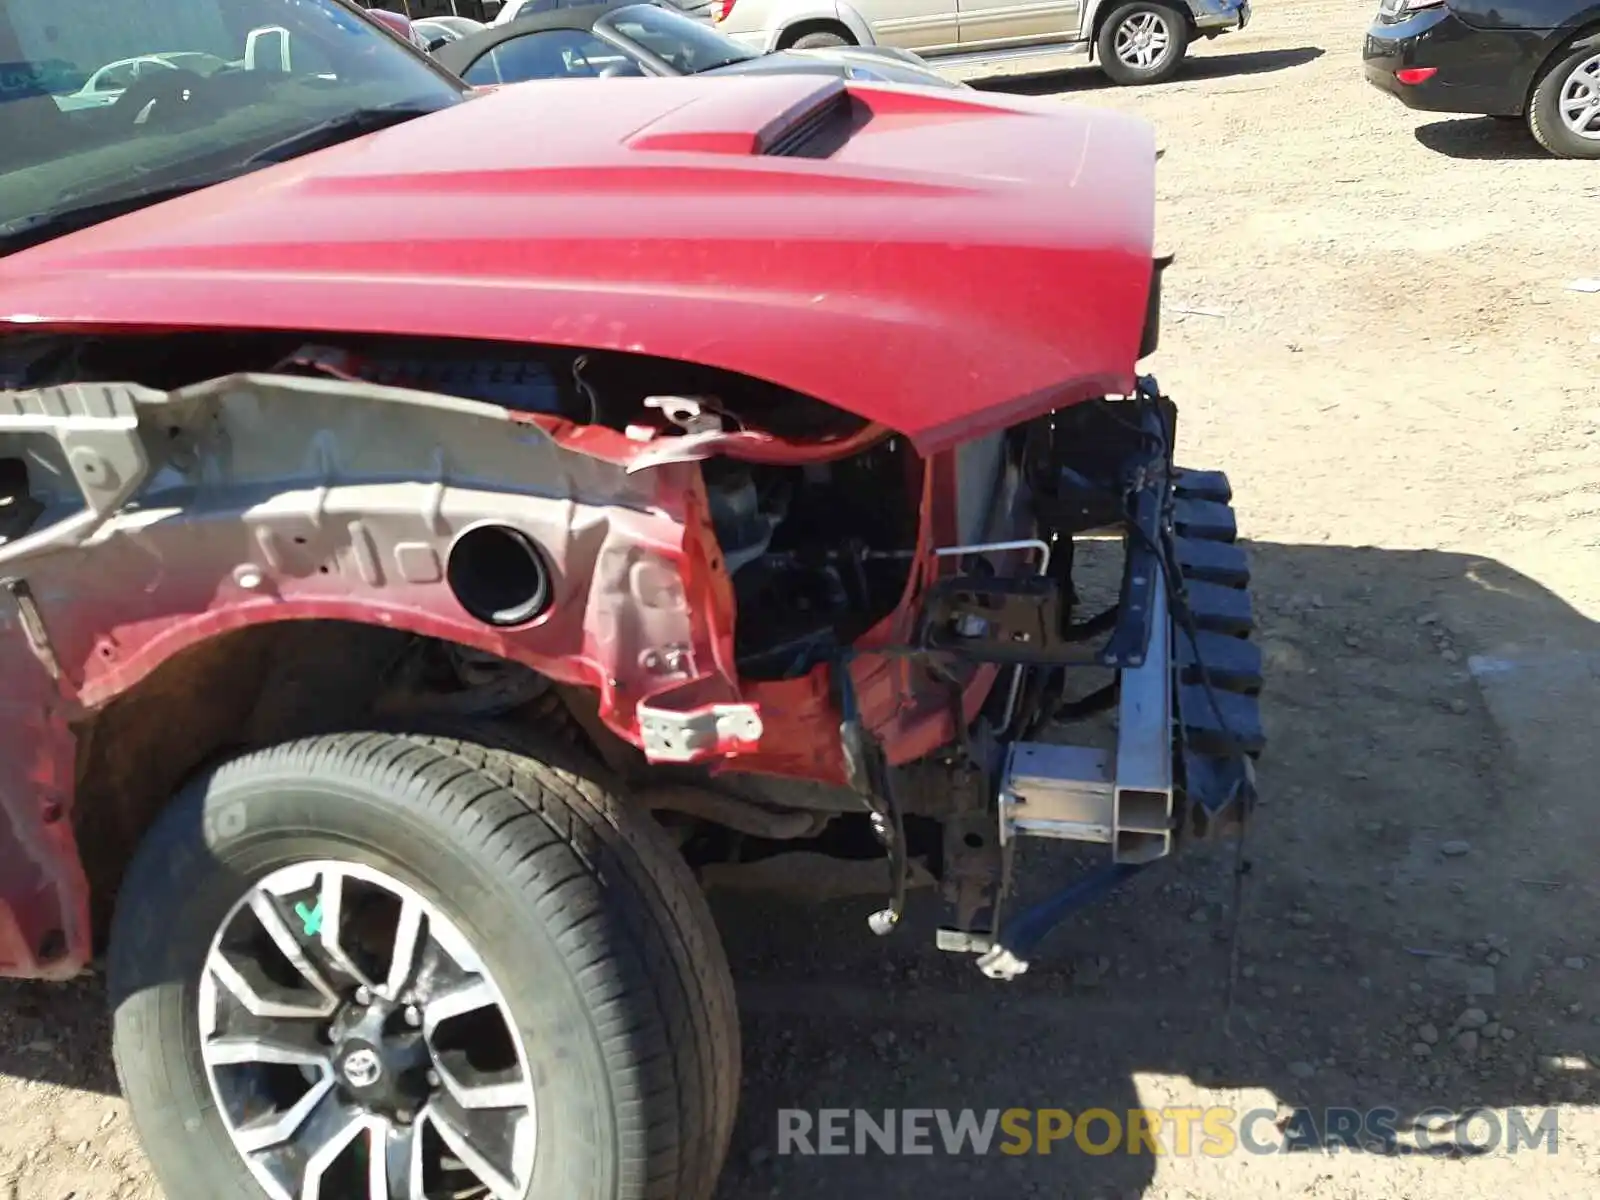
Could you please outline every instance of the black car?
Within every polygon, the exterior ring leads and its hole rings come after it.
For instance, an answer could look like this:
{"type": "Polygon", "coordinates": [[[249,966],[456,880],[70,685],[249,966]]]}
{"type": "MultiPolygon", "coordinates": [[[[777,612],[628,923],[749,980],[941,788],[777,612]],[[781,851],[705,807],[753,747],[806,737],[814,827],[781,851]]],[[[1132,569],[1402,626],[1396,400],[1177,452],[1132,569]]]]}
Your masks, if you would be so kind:
{"type": "Polygon", "coordinates": [[[1367,79],[1414,109],[1525,119],[1537,141],[1554,155],[1572,158],[1600,158],[1600,0],[1382,0],[1377,18],[1368,31],[1363,51],[1367,79]]]}
{"type": "Polygon", "coordinates": [[[544,10],[473,34],[434,49],[437,62],[473,86],[495,86],[539,79],[572,79],[613,76],[733,75],[766,72],[825,74],[871,81],[942,87],[960,86],[940,75],[910,51],[878,46],[848,46],[763,53],[725,36],[706,21],[662,0],[605,0],[544,10]]]}

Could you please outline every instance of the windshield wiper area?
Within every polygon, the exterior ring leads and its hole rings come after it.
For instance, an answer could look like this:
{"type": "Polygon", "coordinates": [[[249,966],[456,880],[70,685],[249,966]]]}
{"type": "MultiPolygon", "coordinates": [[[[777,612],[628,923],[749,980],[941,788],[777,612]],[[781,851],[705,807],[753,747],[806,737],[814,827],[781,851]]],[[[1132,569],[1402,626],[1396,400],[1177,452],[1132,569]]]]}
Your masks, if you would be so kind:
{"type": "Polygon", "coordinates": [[[354,110],[318,123],[255,152],[242,161],[245,168],[286,161],[297,156],[329,147],[365,134],[379,131],[434,112],[436,108],[405,105],[354,110]]]}
{"type": "Polygon", "coordinates": [[[101,188],[61,197],[63,202],[81,198],[84,202],[0,224],[0,255],[5,255],[166,200],[173,199],[272,165],[431,113],[435,108],[410,105],[353,110],[316,124],[268,145],[225,167],[151,187],[120,193],[114,188],[101,188]]]}
{"type": "Polygon", "coordinates": [[[223,172],[180,180],[169,184],[138,190],[26,217],[0,225],[0,255],[5,255],[148,206],[189,193],[247,172],[251,168],[242,167],[223,172]]]}

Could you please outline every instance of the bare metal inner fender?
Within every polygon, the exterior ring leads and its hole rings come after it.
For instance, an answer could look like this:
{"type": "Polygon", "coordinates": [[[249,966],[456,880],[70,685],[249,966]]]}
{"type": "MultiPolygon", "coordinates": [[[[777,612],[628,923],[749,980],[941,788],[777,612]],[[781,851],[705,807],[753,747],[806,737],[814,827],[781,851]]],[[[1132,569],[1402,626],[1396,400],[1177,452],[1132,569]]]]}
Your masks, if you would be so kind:
{"type": "Polygon", "coordinates": [[[51,630],[65,685],[87,709],[111,699],[177,649],[222,628],[298,616],[366,619],[460,641],[532,666],[558,679],[597,686],[612,724],[633,733],[637,708],[661,692],[691,693],[698,702],[726,705],[738,697],[689,601],[691,509],[701,490],[698,464],[678,462],[639,472],[560,444],[551,433],[494,405],[357,381],[241,373],[164,393],[130,384],[75,385],[6,394],[0,408],[0,458],[21,457],[28,464],[31,495],[43,508],[26,533],[0,546],[0,572],[24,576],[51,630]],[[550,602],[526,623],[509,630],[475,618],[452,593],[445,571],[456,541],[489,524],[517,531],[537,547],[549,569],[550,602]]]}

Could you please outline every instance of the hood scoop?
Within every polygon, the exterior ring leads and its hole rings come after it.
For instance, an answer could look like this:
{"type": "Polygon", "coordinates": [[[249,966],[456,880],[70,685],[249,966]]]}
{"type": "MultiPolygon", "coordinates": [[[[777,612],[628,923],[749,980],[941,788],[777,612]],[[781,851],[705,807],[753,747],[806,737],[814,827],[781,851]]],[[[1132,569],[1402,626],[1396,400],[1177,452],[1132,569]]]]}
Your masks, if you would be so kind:
{"type": "Polygon", "coordinates": [[[842,78],[796,75],[728,81],[714,92],[668,112],[632,134],[625,143],[630,149],[684,153],[762,156],[824,157],[844,142],[855,127],[855,105],[842,78]]]}

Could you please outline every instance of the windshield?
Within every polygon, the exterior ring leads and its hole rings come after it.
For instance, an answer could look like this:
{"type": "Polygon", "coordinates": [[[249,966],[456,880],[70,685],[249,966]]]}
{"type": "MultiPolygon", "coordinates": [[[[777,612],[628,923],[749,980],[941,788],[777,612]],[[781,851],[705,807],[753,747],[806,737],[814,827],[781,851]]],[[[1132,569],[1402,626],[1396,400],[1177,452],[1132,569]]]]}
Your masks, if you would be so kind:
{"type": "Polygon", "coordinates": [[[41,239],[73,213],[135,207],[143,193],[156,198],[324,145],[461,101],[463,86],[387,33],[354,6],[333,0],[0,0],[0,254],[41,239]]]}
{"type": "Polygon", "coordinates": [[[596,34],[619,37],[640,47],[680,74],[694,74],[759,57],[759,53],[718,32],[705,23],[678,11],[646,4],[622,7],[597,20],[594,27],[596,34]]]}

